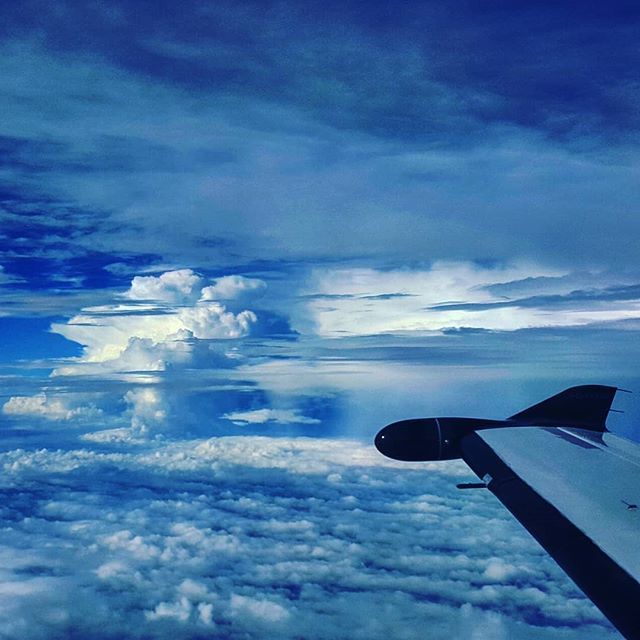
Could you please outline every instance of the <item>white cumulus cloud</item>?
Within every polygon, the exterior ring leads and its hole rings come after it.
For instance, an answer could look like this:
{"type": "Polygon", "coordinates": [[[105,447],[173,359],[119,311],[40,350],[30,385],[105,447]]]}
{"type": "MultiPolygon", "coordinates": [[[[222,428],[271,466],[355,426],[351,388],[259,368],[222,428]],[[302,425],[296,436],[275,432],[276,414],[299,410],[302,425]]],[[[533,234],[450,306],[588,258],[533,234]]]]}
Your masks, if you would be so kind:
{"type": "Polygon", "coordinates": [[[290,614],[283,606],[269,600],[252,598],[236,594],[232,594],[230,600],[231,616],[243,618],[248,617],[254,621],[279,622],[288,618],[290,614]]]}
{"type": "Polygon", "coordinates": [[[61,398],[49,397],[45,392],[34,396],[14,396],[4,403],[2,410],[5,415],[29,417],[38,417],[55,421],[96,418],[102,414],[101,410],[92,405],[84,406],[69,406],[67,402],[61,398]]]}
{"type": "Polygon", "coordinates": [[[169,365],[190,363],[195,348],[194,343],[201,340],[218,340],[237,339],[249,335],[258,316],[251,310],[230,311],[220,302],[201,294],[203,279],[188,268],[164,273],[159,276],[136,276],[125,296],[136,303],[111,305],[87,308],[64,324],[56,322],[51,330],[83,346],[83,355],[57,368],[54,374],[67,375],[90,373],[161,371],[169,365]]]}
{"type": "Polygon", "coordinates": [[[230,275],[216,279],[215,283],[202,289],[202,300],[224,300],[228,301],[251,298],[261,295],[266,291],[266,283],[262,280],[253,278],[249,278],[238,275],[230,275]]]}
{"type": "Polygon", "coordinates": [[[191,333],[197,339],[216,339],[238,338],[248,335],[251,326],[258,319],[253,311],[245,310],[237,314],[227,311],[224,306],[216,302],[200,303],[193,307],[180,310],[178,316],[183,328],[191,333]]]}
{"type": "Polygon", "coordinates": [[[133,300],[141,300],[177,303],[193,301],[194,291],[198,293],[202,278],[189,269],[182,269],[165,272],[159,276],[134,276],[130,288],[124,295],[133,300]]]}

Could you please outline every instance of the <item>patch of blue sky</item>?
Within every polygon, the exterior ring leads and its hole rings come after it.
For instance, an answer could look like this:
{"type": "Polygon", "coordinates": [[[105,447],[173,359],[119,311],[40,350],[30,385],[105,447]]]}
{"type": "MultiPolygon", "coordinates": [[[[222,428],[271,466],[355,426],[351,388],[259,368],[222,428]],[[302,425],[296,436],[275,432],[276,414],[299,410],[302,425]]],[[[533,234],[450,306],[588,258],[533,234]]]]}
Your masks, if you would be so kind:
{"type": "Polygon", "coordinates": [[[81,346],[50,331],[52,322],[61,321],[60,317],[30,317],[0,316],[0,361],[4,364],[9,364],[18,361],[29,362],[27,361],[75,357],[81,354],[81,346]]]}

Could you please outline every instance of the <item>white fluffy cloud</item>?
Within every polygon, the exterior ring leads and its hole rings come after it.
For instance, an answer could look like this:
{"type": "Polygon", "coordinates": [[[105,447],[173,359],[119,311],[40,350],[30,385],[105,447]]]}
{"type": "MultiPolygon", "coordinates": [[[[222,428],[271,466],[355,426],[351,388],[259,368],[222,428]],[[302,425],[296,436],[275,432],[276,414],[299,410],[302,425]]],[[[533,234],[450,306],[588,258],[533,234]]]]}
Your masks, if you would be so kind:
{"type": "Polygon", "coordinates": [[[183,329],[190,332],[197,339],[217,339],[238,338],[248,335],[252,324],[257,320],[255,313],[248,310],[235,314],[226,310],[224,306],[216,302],[204,302],[192,307],[180,310],[179,317],[183,329]]]}
{"type": "Polygon", "coordinates": [[[7,640],[62,638],[70,633],[97,638],[251,638],[263,637],[325,639],[343,636],[345,627],[354,639],[417,638],[481,640],[500,638],[542,640],[601,640],[616,637],[600,615],[488,492],[457,492],[455,482],[470,475],[462,463],[403,464],[383,459],[371,446],[348,440],[283,439],[232,437],[157,445],[133,452],[18,450],[0,453],[0,487],[6,494],[0,507],[5,521],[1,545],[0,623],[7,640]]]}
{"type": "Polygon", "coordinates": [[[128,420],[128,426],[103,429],[86,433],[80,436],[81,441],[106,444],[131,445],[141,445],[151,439],[164,437],[167,428],[168,408],[165,394],[154,385],[139,385],[125,393],[123,399],[127,406],[123,418],[128,420]]]}
{"type": "Polygon", "coordinates": [[[98,417],[102,414],[101,410],[92,405],[80,406],[70,406],[68,398],[49,397],[45,392],[34,396],[14,396],[4,403],[2,410],[5,415],[28,417],[39,417],[49,420],[58,421],[80,419],[90,419],[98,417]]]}
{"type": "MultiPolygon", "coordinates": [[[[257,319],[255,312],[246,309],[235,313],[215,299],[209,287],[202,287],[204,280],[188,268],[164,273],[159,276],[136,276],[125,296],[136,304],[121,304],[87,308],[64,324],[53,324],[52,330],[70,340],[83,345],[83,357],[55,369],[58,375],[89,373],[163,371],[168,364],[184,364],[190,362],[194,348],[193,341],[238,339],[248,335],[257,319]]],[[[244,285],[246,279],[249,283],[262,282],[238,277],[234,282],[239,291],[255,291],[263,289],[254,284],[244,285]]]]}
{"type": "Polygon", "coordinates": [[[189,268],[165,272],[159,276],[135,276],[132,281],[130,289],[123,295],[133,300],[142,300],[175,303],[192,302],[194,294],[203,280],[189,268]]]}
{"type": "Polygon", "coordinates": [[[130,390],[125,395],[125,399],[131,408],[131,428],[134,434],[143,436],[159,424],[163,424],[167,415],[162,396],[159,391],[151,387],[142,387],[130,390]]]}
{"type": "Polygon", "coordinates": [[[259,279],[245,277],[237,275],[231,275],[218,278],[213,285],[202,288],[202,300],[225,300],[227,301],[236,300],[263,294],[266,289],[266,283],[259,279]]]}

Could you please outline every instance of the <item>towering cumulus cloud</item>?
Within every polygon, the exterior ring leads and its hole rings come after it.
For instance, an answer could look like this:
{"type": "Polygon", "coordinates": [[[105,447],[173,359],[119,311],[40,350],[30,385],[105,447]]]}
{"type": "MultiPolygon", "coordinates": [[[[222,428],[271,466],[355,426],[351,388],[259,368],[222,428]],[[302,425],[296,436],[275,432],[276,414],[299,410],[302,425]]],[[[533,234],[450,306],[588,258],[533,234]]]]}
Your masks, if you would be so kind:
{"type": "MultiPolygon", "coordinates": [[[[189,269],[180,269],[153,276],[135,276],[129,289],[119,295],[119,300],[112,304],[88,307],[65,323],[57,323],[52,326],[53,331],[82,346],[82,355],[65,361],[53,370],[52,377],[61,380],[71,376],[93,378],[98,375],[127,384],[121,391],[121,416],[128,426],[114,425],[84,434],[84,441],[105,442],[140,442],[167,429],[168,403],[165,386],[159,383],[175,380],[178,371],[188,368],[214,371],[234,367],[240,357],[234,344],[249,334],[258,317],[254,312],[242,307],[263,294],[266,286],[262,280],[237,275],[209,281],[189,269]],[[235,306],[229,310],[226,300],[235,306]]],[[[61,395],[51,392],[30,396],[12,396],[3,404],[3,413],[8,416],[59,421],[85,422],[102,416],[101,410],[91,403],[84,404],[67,391],[61,395]]],[[[99,427],[102,420],[94,420],[99,427]]]]}
{"type": "MultiPolygon", "coordinates": [[[[196,341],[233,339],[247,336],[257,319],[256,314],[247,309],[236,312],[229,311],[215,292],[219,291],[227,296],[234,292],[224,277],[209,285],[190,269],[182,269],[163,273],[159,276],[137,276],[132,280],[131,287],[122,295],[123,303],[106,306],[87,308],[64,324],[54,324],[52,330],[83,346],[83,354],[76,363],[59,368],[56,373],[63,375],[103,370],[122,371],[163,371],[169,363],[190,363],[196,341]]],[[[233,281],[237,291],[262,291],[265,285],[262,281],[235,276],[233,281]]]]}

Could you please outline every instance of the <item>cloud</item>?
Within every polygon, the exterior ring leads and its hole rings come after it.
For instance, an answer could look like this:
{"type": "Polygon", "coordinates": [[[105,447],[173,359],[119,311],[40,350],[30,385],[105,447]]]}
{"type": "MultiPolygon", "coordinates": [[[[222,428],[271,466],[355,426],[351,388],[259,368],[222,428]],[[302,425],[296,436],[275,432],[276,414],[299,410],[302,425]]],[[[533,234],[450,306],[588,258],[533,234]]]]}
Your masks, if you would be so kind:
{"type": "MultiPolygon", "coordinates": [[[[316,332],[324,337],[464,329],[507,331],[540,327],[567,327],[634,319],[640,317],[640,294],[636,284],[610,286],[584,291],[575,291],[570,288],[576,277],[532,264],[487,267],[467,262],[436,262],[429,269],[384,271],[372,269],[319,270],[311,284],[312,296],[305,300],[306,309],[313,320],[316,332]],[[504,291],[510,291],[516,286],[515,282],[539,293],[525,298],[505,299],[504,291]],[[563,293],[546,294],[546,287],[563,293]]],[[[621,276],[609,274],[613,285],[621,276]]],[[[593,280],[602,282],[604,275],[596,274],[593,280]]]]}
{"type": "Polygon", "coordinates": [[[371,445],[355,441],[294,438],[235,437],[159,443],[120,453],[102,449],[7,451],[0,453],[5,530],[0,548],[4,587],[0,589],[0,621],[7,639],[63,638],[70,631],[103,640],[121,637],[193,638],[202,635],[215,638],[301,637],[320,640],[341,635],[347,626],[354,638],[423,638],[425,628],[434,640],[456,637],[465,640],[496,637],[551,640],[615,638],[604,619],[489,493],[456,491],[455,483],[470,476],[462,463],[401,464],[380,457],[371,445]],[[56,555],[46,552],[55,543],[56,555]]]}
{"type": "Polygon", "coordinates": [[[544,294],[512,299],[505,299],[496,301],[477,303],[470,302],[448,303],[433,306],[429,309],[448,311],[455,310],[465,310],[469,311],[494,309],[512,307],[523,308],[536,308],[575,310],[583,310],[590,308],[596,310],[604,306],[611,311],[616,307],[625,306],[633,308],[633,304],[640,300],[640,285],[635,284],[630,286],[597,288],[592,288],[585,290],[575,290],[565,294],[544,294]]]}
{"type": "Polygon", "coordinates": [[[204,302],[194,307],[181,310],[179,316],[184,329],[192,334],[197,339],[230,339],[243,337],[249,334],[251,325],[258,319],[252,311],[246,310],[234,315],[232,312],[228,312],[223,305],[214,302],[204,303],[204,302]]]}
{"type": "MultiPolygon", "coordinates": [[[[85,308],[66,323],[53,323],[51,330],[83,346],[82,356],[58,360],[52,374],[63,385],[62,378],[79,379],[117,380],[136,386],[126,390],[118,389],[127,408],[120,412],[112,404],[109,414],[113,424],[104,424],[102,430],[83,435],[82,442],[108,443],[123,445],[140,443],[149,438],[163,437],[168,433],[167,417],[179,410],[189,414],[189,398],[167,391],[167,386],[153,390],[152,386],[168,381],[173,385],[179,384],[180,372],[186,369],[208,372],[214,377],[220,370],[229,370],[243,364],[243,356],[236,343],[249,335],[259,319],[255,313],[247,309],[235,312],[227,309],[223,303],[212,298],[207,280],[187,268],[163,273],[158,276],[135,276],[128,290],[122,296],[128,301],[85,308]],[[233,346],[223,344],[233,340],[233,346]]],[[[238,277],[223,282],[229,292],[238,291],[236,300],[251,301],[253,295],[261,295],[265,287],[263,281],[238,277]]],[[[14,405],[8,405],[9,410],[17,411],[14,405]]]]}
{"type": "Polygon", "coordinates": [[[12,283],[22,282],[24,280],[16,276],[8,274],[5,269],[1,264],[0,267],[0,286],[12,283]]]}
{"type": "Polygon", "coordinates": [[[98,418],[102,416],[102,411],[93,405],[83,406],[69,406],[69,398],[47,396],[46,392],[33,396],[13,396],[3,405],[2,410],[5,415],[27,418],[37,417],[52,421],[87,420],[98,418]]]}
{"type": "Polygon", "coordinates": [[[281,605],[269,600],[252,598],[247,597],[236,594],[232,594],[230,600],[231,616],[243,619],[248,618],[247,622],[249,627],[254,621],[273,623],[278,623],[290,617],[289,611],[281,605]]]}
{"type": "Polygon", "coordinates": [[[383,5],[372,6],[366,15],[350,4],[320,8],[307,2],[292,7],[270,6],[257,13],[238,3],[223,2],[204,8],[194,2],[185,2],[179,21],[163,15],[147,15],[142,22],[129,2],[111,3],[109,11],[53,11],[46,3],[35,2],[26,16],[7,7],[1,14],[9,32],[33,38],[38,34],[51,48],[85,60],[90,53],[124,72],[147,74],[156,85],[173,83],[188,88],[190,95],[212,86],[223,95],[239,94],[248,102],[262,95],[282,106],[302,106],[313,113],[314,119],[331,123],[344,131],[349,128],[402,139],[448,141],[447,126],[471,137],[483,122],[508,122],[542,130],[549,135],[598,136],[598,128],[610,136],[637,130],[638,123],[632,107],[637,88],[620,69],[635,57],[635,30],[629,27],[626,9],[583,9],[579,21],[572,21],[571,8],[561,3],[542,7],[527,1],[507,15],[497,8],[480,11],[471,5],[454,12],[430,5],[391,15],[383,5]],[[456,27],[458,35],[456,48],[445,35],[456,27]],[[523,80],[517,72],[527,63],[530,83],[523,80]],[[562,38],[552,29],[554,24],[565,24],[562,38]],[[566,92],[552,91],[559,83],[566,87],[566,92]],[[344,32],[332,28],[338,23],[345,25],[344,32]],[[87,38],[78,34],[80,24],[87,38]],[[501,56],[505,48],[513,55],[501,56]]]}
{"type": "Polygon", "coordinates": [[[193,296],[202,282],[202,278],[189,269],[181,269],[163,273],[159,276],[134,276],[130,288],[123,296],[133,300],[141,300],[174,303],[184,303],[193,302],[193,296]]]}
{"type": "Polygon", "coordinates": [[[124,398],[131,408],[131,430],[137,436],[145,436],[159,425],[163,425],[167,416],[167,412],[163,405],[163,399],[161,394],[157,390],[150,387],[143,387],[130,390],[125,394],[124,398]]]}
{"type": "Polygon", "coordinates": [[[551,276],[528,276],[522,279],[497,283],[488,286],[487,290],[496,296],[504,299],[528,297],[542,294],[551,295],[566,295],[574,291],[590,289],[598,290],[610,287],[622,287],[636,284],[639,275],[632,269],[627,268],[619,271],[605,271],[601,272],[589,271],[579,271],[551,276]]]}
{"type": "Polygon", "coordinates": [[[238,411],[225,414],[224,418],[231,421],[235,424],[241,425],[252,424],[263,424],[269,422],[274,422],[282,424],[320,424],[321,420],[304,416],[295,410],[283,409],[274,409],[265,408],[249,411],[238,411]]]}
{"type": "Polygon", "coordinates": [[[117,428],[104,429],[93,432],[85,433],[80,436],[80,441],[87,443],[134,446],[137,445],[143,445],[147,442],[149,435],[148,429],[143,430],[141,434],[131,427],[119,427],[117,428]]]}
{"type": "Polygon", "coordinates": [[[246,438],[179,441],[190,434],[241,433],[312,433],[369,434],[374,424],[443,406],[500,412],[533,389],[578,376],[636,377],[633,335],[609,329],[616,319],[637,321],[636,278],[619,275],[637,258],[636,87],[618,77],[613,58],[626,60],[635,40],[627,25],[587,11],[558,38],[549,25],[566,24],[570,10],[524,7],[513,14],[443,10],[434,4],[399,13],[372,2],[366,9],[272,5],[258,11],[233,3],[185,3],[179,12],[142,12],[119,0],[90,8],[28,1],[28,12],[1,6],[0,80],[5,107],[0,127],[2,197],[0,251],[5,314],[47,314],[57,332],[84,348],[80,358],[18,363],[3,371],[5,433],[0,480],[3,539],[0,545],[0,626],[9,639],[258,637],[353,638],[601,638],[613,635],[593,609],[487,494],[461,495],[452,486],[469,473],[460,465],[401,466],[378,459],[370,447],[353,441],[246,438]],[[102,404],[66,394],[71,388],[104,395],[102,404]],[[38,393],[53,366],[56,386],[38,393]],[[448,35],[454,22],[460,45],[451,49],[448,35]],[[299,334],[287,331],[289,314],[299,334]]]}
{"type": "MultiPolygon", "coordinates": [[[[273,66],[294,82],[286,93],[265,94],[264,69],[256,74],[253,56],[245,59],[244,41],[237,55],[212,56],[221,46],[217,36],[198,46],[201,58],[197,73],[186,73],[185,58],[175,54],[193,44],[175,36],[175,24],[162,24],[167,36],[150,38],[173,48],[163,54],[149,44],[149,34],[131,33],[137,53],[126,60],[113,59],[114,46],[101,48],[101,54],[78,57],[61,42],[53,49],[28,38],[6,41],[0,59],[7,106],[1,133],[15,150],[4,173],[16,190],[5,265],[9,273],[25,268],[25,256],[44,260],[27,274],[29,281],[56,287],[82,277],[118,286],[118,277],[106,268],[129,255],[133,264],[191,264],[210,269],[292,261],[356,260],[360,263],[413,264],[427,260],[493,258],[508,261],[525,257],[572,268],[617,267],[632,262],[638,221],[632,214],[638,195],[636,157],[613,145],[594,150],[594,126],[580,149],[546,132],[547,111],[538,131],[527,121],[508,125],[501,107],[499,117],[487,120],[487,91],[434,80],[422,45],[373,44],[364,33],[354,38],[332,33],[331,42],[350,55],[330,57],[334,67],[351,60],[341,82],[325,66],[328,33],[319,34],[311,51],[306,40],[290,46],[305,48],[304,55],[282,56],[282,37],[262,31],[273,66]],[[224,59],[234,70],[238,59],[246,61],[237,72],[248,73],[261,87],[248,97],[237,81],[224,91],[230,73],[216,66],[224,59]],[[183,84],[210,74],[218,79],[185,93],[183,84]],[[399,81],[406,90],[412,116],[403,117],[405,101],[397,99],[399,81]],[[374,59],[380,78],[360,73],[374,59]],[[285,61],[305,61],[301,69],[280,68],[285,61]],[[133,63],[149,57],[157,62],[141,69],[133,63]],[[606,201],[607,234],[600,234],[606,201]],[[362,120],[362,104],[376,108],[362,120]],[[29,236],[21,236],[27,211],[29,236]],[[405,124],[410,130],[407,138],[397,137],[405,124]],[[364,67],[353,62],[353,55],[366,59],[364,67]],[[310,80],[308,65],[320,76],[310,80]],[[51,95],[58,107],[51,112],[51,95]]],[[[295,11],[288,18],[314,31],[295,11]]],[[[243,26],[256,18],[232,12],[243,26]]],[[[91,45],[98,46],[105,34],[100,28],[91,45]]],[[[278,75],[272,86],[282,87],[283,78],[278,75]]],[[[275,31],[284,23],[272,16],[275,31]]]]}
{"type": "MultiPolygon", "coordinates": [[[[224,305],[202,294],[204,280],[189,269],[183,269],[163,273],[159,276],[135,276],[125,296],[136,304],[118,304],[87,308],[64,324],[54,323],[51,330],[83,346],[83,356],[55,369],[56,376],[89,373],[163,371],[170,365],[180,366],[191,362],[195,352],[202,353],[196,344],[200,341],[237,339],[247,336],[257,321],[256,313],[246,309],[236,313],[227,310],[224,305]]],[[[211,351],[211,363],[217,359],[211,351]]]]}
{"type": "Polygon", "coordinates": [[[266,283],[262,280],[254,278],[248,278],[236,275],[226,276],[216,279],[215,284],[203,288],[201,300],[214,300],[231,301],[249,297],[253,299],[258,295],[263,294],[266,288],[266,283]]]}

